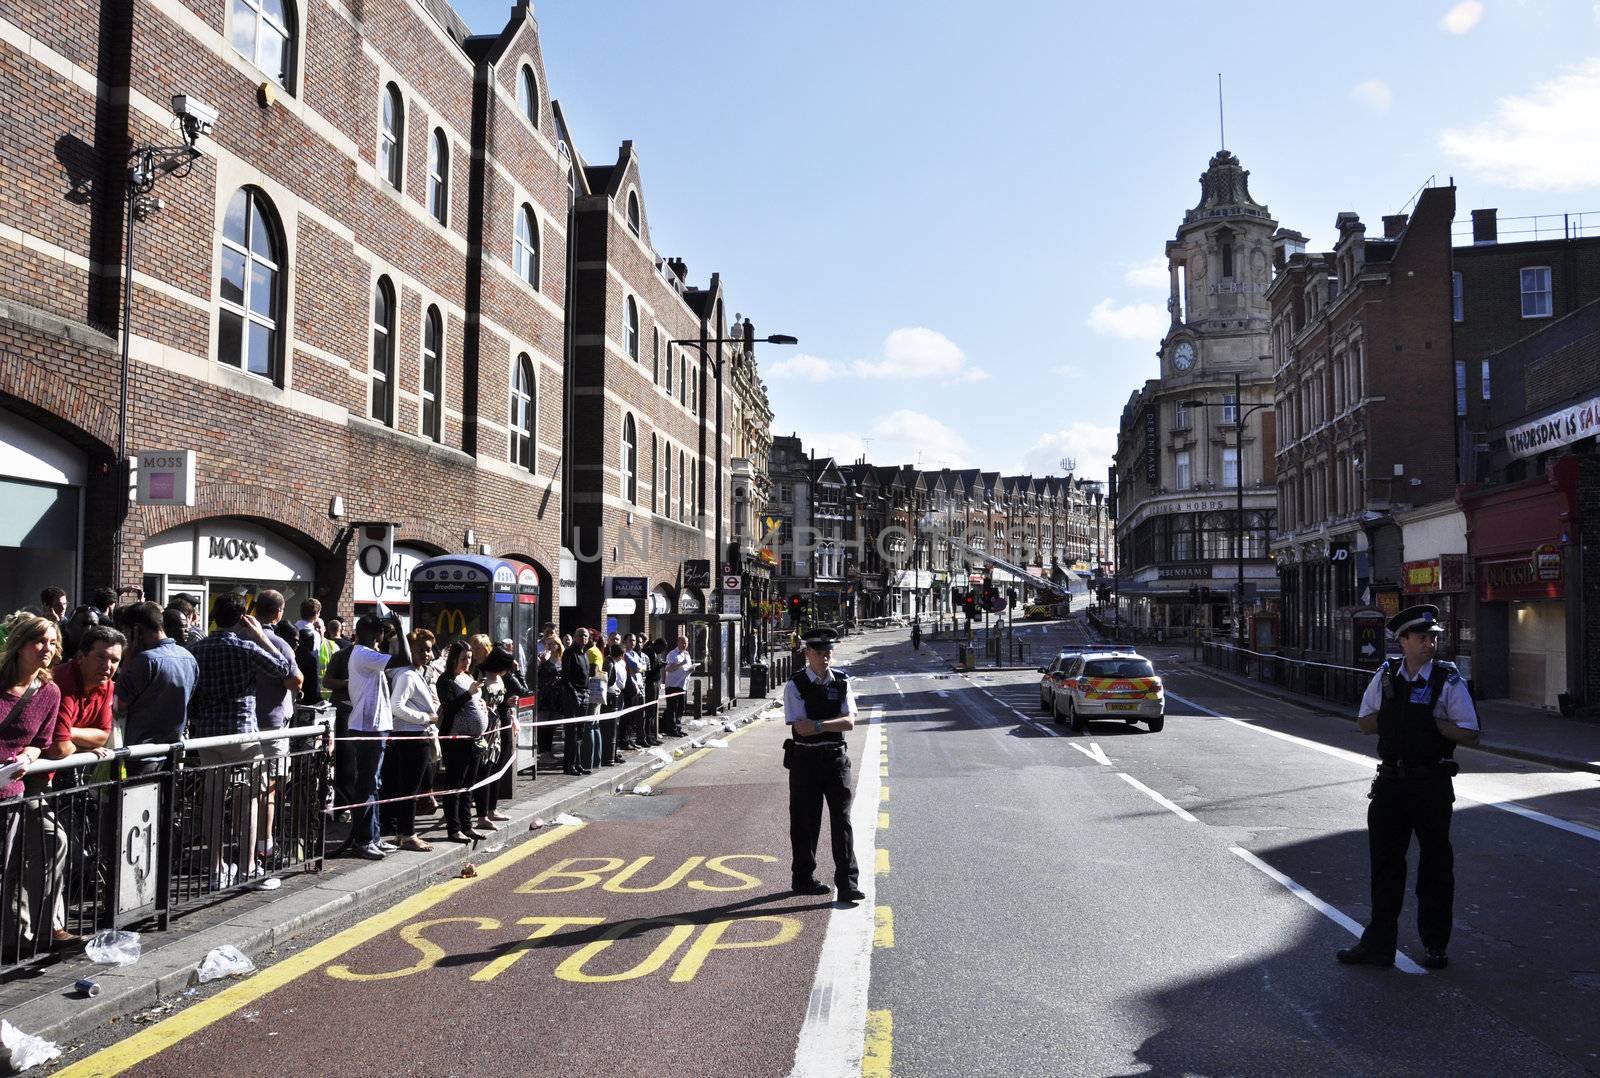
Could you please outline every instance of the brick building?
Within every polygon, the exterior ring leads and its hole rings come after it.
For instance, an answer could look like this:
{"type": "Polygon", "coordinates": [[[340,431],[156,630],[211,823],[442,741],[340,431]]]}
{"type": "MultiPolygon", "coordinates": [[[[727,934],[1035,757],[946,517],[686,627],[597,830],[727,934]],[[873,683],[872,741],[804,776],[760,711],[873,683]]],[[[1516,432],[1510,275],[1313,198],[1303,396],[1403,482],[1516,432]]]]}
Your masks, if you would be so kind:
{"type": "MultiPolygon", "coordinates": [[[[1276,378],[1279,535],[1273,546],[1282,583],[1282,645],[1288,654],[1344,663],[1355,662],[1350,610],[1373,605],[1392,616],[1412,592],[1405,573],[1402,519],[1407,513],[1451,499],[1455,481],[1451,332],[1447,305],[1454,187],[1423,189],[1412,214],[1385,217],[1383,238],[1369,237],[1356,213],[1337,215],[1338,242],[1332,252],[1308,254],[1285,248],[1269,294],[1273,317],[1271,345],[1276,378]]],[[[1447,629],[1444,654],[1453,654],[1459,642],[1457,603],[1436,594],[1447,629]]]]}
{"type": "Polygon", "coordinates": [[[9,605],[33,600],[37,584],[58,581],[75,595],[119,575],[152,595],[272,586],[344,609],[380,595],[404,609],[405,588],[352,573],[350,521],[397,522],[402,561],[465,548],[521,557],[539,567],[548,614],[562,508],[559,485],[568,181],[531,8],[518,5],[501,33],[475,37],[445,4],[385,6],[357,16],[341,5],[253,4],[243,0],[71,0],[63,6],[8,2],[0,12],[0,65],[7,112],[36,118],[16,128],[0,169],[9,198],[0,203],[0,422],[8,452],[7,493],[22,492],[34,516],[1,551],[9,605]],[[128,450],[194,450],[197,475],[194,505],[130,505],[118,448],[128,450]],[[156,177],[133,227],[133,281],[122,279],[130,147],[170,147],[147,158],[156,177]],[[188,153],[167,102],[181,93],[213,105],[216,123],[188,153]],[[131,284],[126,423],[118,406],[123,285],[131,284]]]}
{"type": "Polygon", "coordinates": [[[1595,601],[1593,581],[1600,580],[1600,457],[1596,453],[1596,435],[1600,433],[1600,303],[1600,299],[1542,325],[1538,331],[1484,359],[1493,390],[1470,434],[1480,479],[1459,489],[1459,501],[1465,513],[1472,578],[1475,687],[1480,696],[1509,698],[1538,706],[1593,713],[1600,702],[1600,668],[1592,661],[1600,634],[1600,602],[1595,601]]]}
{"type": "MultiPolygon", "coordinates": [[[[684,261],[660,257],[653,248],[639,159],[630,141],[623,143],[614,163],[580,168],[574,240],[571,512],[579,585],[577,623],[660,635],[670,614],[707,614],[712,606],[718,561],[713,555],[716,491],[714,483],[717,368],[732,356],[720,279],[714,273],[705,288],[690,286],[684,261]],[[696,580],[692,562],[710,561],[708,574],[696,580]],[[636,593],[602,582],[628,580],[636,593]]],[[[723,381],[723,464],[726,477],[731,448],[729,386],[723,381]]],[[[723,484],[723,536],[731,537],[731,494],[723,484]]]]}

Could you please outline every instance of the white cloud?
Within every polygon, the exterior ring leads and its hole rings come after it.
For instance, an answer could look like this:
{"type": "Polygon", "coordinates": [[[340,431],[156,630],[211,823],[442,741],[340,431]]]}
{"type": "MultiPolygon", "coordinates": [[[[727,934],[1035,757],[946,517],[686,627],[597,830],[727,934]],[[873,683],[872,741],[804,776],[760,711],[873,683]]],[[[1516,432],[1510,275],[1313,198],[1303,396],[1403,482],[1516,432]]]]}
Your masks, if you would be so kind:
{"type": "Polygon", "coordinates": [[[1378,112],[1386,112],[1390,107],[1393,97],[1392,90],[1388,84],[1378,79],[1369,79],[1353,87],[1349,96],[1354,100],[1378,112]]]}
{"type": "Polygon", "coordinates": [[[1118,306],[1111,298],[1104,298],[1093,307],[1085,324],[1096,333],[1132,340],[1159,341],[1166,331],[1170,321],[1168,313],[1161,305],[1150,303],[1134,303],[1118,306]]]}
{"type": "Polygon", "coordinates": [[[974,382],[988,378],[988,373],[970,365],[962,349],[941,333],[925,327],[904,327],[893,330],[886,336],[878,357],[846,362],[805,354],[777,361],[763,367],[765,374],[778,379],[786,378],[820,382],[852,375],[862,378],[935,379],[945,383],[974,382]]]}
{"type": "Polygon", "coordinates": [[[1042,434],[1022,456],[1023,471],[1033,474],[1062,474],[1061,462],[1064,457],[1076,458],[1079,476],[1103,480],[1114,457],[1117,435],[1116,427],[1073,421],[1065,428],[1042,434]]]}
{"type": "Polygon", "coordinates": [[[1137,287],[1163,289],[1169,288],[1170,280],[1168,261],[1164,256],[1155,256],[1146,261],[1130,266],[1124,271],[1124,282],[1137,287]]]}
{"type": "Polygon", "coordinates": [[[839,377],[845,373],[844,365],[823,358],[807,354],[799,354],[764,366],[764,373],[771,378],[792,378],[815,382],[819,382],[839,377]]]}
{"type": "Polygon", "coordinates": [[[1600,57],[1592,57],[1521,95],[1501,98],[1492,117],[1468,128],[1446,130],[1438,137],[1441,148],[1489,181],[1524,190],[1567,191],[1594,187],[1600,174],[1600,57]]]}
{"type": "Polygon", "coordinates": [[[924,327],[907,327],[894,330],[884,340],[881,360],[856,360],[852,365],[853,372],[864,378],[935,378],[946,381],[977,381],[987,377],[986,372],[970,367],[962,350],[952,341],[937,331],[924,327]]]}
{"type": "Polygon", "coordinates": [[[900,408],[875,420],[862,432],[801,432],[802,443],[819,457],[830,456],[841,462],[851,463],[864,455],[870,463],[881,465],[913,464],[928,469],[969,467],[970,445],[959,433],[926,413],[900,408]]]}
{"type": "Polygon", "coordinates": [[[1481,20],[1484,10],[1484,4],[1479,0],[1464,0],[1450,9],[1441,19],[1440,27],[1451,34],[1465,34],[1475,28],[1481,20]]]}
{"type": "Polygon", "coordinates": [[[1056,365],[1052,369],[1052,373],[1059,377],[1069,379],[1080,377],[1083,373],[1083,369],[1077,365],[1069,363],[1056,365]]]}

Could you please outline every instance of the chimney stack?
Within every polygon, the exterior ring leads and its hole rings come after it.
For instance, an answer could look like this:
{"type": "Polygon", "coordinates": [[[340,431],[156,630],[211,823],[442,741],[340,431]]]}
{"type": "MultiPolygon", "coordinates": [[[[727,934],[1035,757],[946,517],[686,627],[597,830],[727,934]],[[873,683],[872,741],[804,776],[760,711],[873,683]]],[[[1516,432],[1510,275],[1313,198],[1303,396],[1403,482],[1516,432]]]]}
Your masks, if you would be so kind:
{"type": "Polygon", "coordinates": [[[1497,208],[1492,208],[1471,210],[1471,214],[1473,226],[1473,244],[1478,245],[1496,244],[1497,240],[1497,208]]]}
{"type": "Polygon", "coordinates": [[[1384,238],[1391,239],[1398,237],[1406,227],[1409,219],[1407,214],[1383,215],[1384,238]]]}

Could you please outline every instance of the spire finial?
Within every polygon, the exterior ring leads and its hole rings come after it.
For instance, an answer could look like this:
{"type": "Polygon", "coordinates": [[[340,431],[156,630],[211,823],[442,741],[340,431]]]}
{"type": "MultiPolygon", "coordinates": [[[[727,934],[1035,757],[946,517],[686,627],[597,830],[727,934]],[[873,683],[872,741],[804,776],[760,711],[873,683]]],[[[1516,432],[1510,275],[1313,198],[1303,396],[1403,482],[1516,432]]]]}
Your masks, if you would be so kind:
{"type": "Polygon", "coordinates": [[[1217,73],[1218,89],[1219,125],[1220,145],[1220,149],[1226,150],[1225,127],[1225,122],[1223,102],[1223,86],[1222,73],[1217,73]]]}

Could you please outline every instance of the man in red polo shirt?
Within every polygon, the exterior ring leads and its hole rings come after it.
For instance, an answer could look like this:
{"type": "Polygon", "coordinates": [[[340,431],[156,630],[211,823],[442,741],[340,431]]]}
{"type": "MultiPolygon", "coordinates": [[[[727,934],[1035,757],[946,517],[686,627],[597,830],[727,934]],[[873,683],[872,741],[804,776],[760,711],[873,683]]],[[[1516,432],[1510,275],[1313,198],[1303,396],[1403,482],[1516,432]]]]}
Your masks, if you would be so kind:
{"type": "MultiPolygon", "coordinates": [[[[60,759],[72,754],[108,747],[112,728],[112,707],[114,699],[114,676],[121,661],[126,640],[122,633],[108,626],[96,625],[81,633],[77,655],[52,669],[54,680],[61,693],[61,702],[47,757],[60,759]]],[[[57,773],[56,786],[79,784],[80,777],[73,772],[57,773]]]]}

